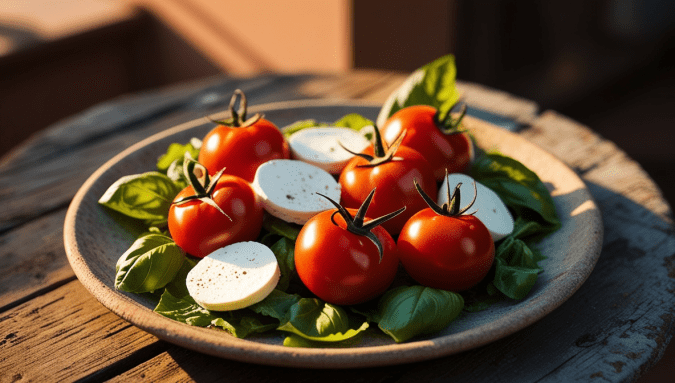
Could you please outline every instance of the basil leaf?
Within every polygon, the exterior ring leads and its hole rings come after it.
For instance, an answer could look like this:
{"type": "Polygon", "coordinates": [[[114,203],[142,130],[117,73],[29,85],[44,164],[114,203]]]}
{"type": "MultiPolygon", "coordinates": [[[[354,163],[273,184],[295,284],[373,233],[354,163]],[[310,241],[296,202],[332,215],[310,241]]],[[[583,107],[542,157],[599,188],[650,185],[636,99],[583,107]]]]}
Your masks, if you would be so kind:
{"type": "Polygon", "coordinates": [[[193,300],[189,295],[182,298],[175,297],[168,289],[164,291],[159,302],[154,311],[164,316],[174,320],[194,326],[203,327],[213,326],[221,328],[227,331],[238,338],[244,338],[253,333],[260,333],[269,331],[274,329],[278,326],[278,322],[270,323],[264,323],[252,313],[247,310],[240,310],[224,312],[213,312],[202,307],[193,300]]]}
{"type": "Polygon", "coordinates": [[[217,318],[212,321],[211,325],[222,328],[238,338],[244,338],[253,333],[261,333],[273,330],[278,326],[278,323],[262,323],[258,318],[245,314],[245,311],[239,310],[236,311],[221,313],[223,316],[217,318]]]}
{"type": "Polygon", "coordinates": [[[189,272],[198,262],[187,257],[186,256],[183,264],[176,274],[172,281],[167,284],[164,288],[168,291],[174,296],[180,298],[190,295],[189,294],[186,284],[187,276],[189,272]]]}
{"type": "Polygon", "coordinates": [[[461,313],[464,303],[462,296],[453,292],[416,285],[407,287],[403,286],[390,290],[383,295],[378,304],[380,314],[379,327],[382,331],[389,335],[398,343],[403,342],[418,335],[432,333],[442,330],[461,313]]]}
{"type": "Polygon", "coordinates": [[[367,126],[373,126],[373,121],[360,115],[356,113],[352,113],[342,117],[342,118],[334,122],[331,126],[342,127],[346,127],[358,131],[367,126]]]}
{"type": "Polygon", "coordinates": [[[132,245],[119,259],[116,265],[116,274],[115,287],[120,290],[135,293],[151,292],[163,287],[172,281],[185,262],[186,258],[182,249],[179,248],[171,238],[160,234],[150,234],[137,239],[132,245]]]}
{"type": "Polygon", "coordinates": [[[560,228],[561,223],[557,215],[554,202],[548,190],[536,174],[515,159],[497,154],[487,154],[477,159],[473,165],[471,171],[472,176],[479,182],[496,192],[505,204],[515,212],[516,216],[526,221],[534,221],[539,223],[539,227],[530,227],[520,235],[527,234],[528,239],[538,240],[560,228]]]}
{"type": "Polygon", "coordinates": [[[535,254],[525,242],[510,235],[497,247],[495,257],[495,276],[493,282],[494,286],[505,295],[510,298],[519,300],[524,298],[530,291],[536,282],[539,273],[543,270],[537,263],[540,258],[535,254]]]}
{"type": "Polygon", "coordinates": [[[286,126],[281,129],[284,136],[289,137],[294,133],[301,130],[308,128],[323,126],[330,126],[326,123],[320,123],[313,119],[309,119],[305,120],[298,121],[290,125],[286,126]]]}
{"type": "Polygon", "coordinates": [[[110,186],[98,202],[111,209],[133,218],[151,221],[156,224],[166,223],[168,216],[168,211],[171,203],[180,190],[172,180],[165,175],[158,172],[149,172],[141,174],[124,176],[110,186]]]}
{"type": "Polygon", "coordinates": [[[342,348],[354,346],[361,340],[361,332],[359,334],[340,341],[319,341],[311,340],[292,333],[283,340],[283,345],[287,347],[318,348],[342,348]]]}
{"type": "Polygon", "coordinates": [[[166,153],[159,157],[156,167],[160,171],[166,173],[170,166],[177,160],[178,168],[182,169],[182,163],[186,152],[189,153],[192,158],[197,159],[201,145],[201,141],[194,137],[189,143],[184,145],[177,143],[170,144],[166,153]]]}
{"type": "Polygon", "coordinates": [[[182,298],[178,298],[174,296],[166,289],[154,311],[164,316],[174,320],[194,326],[206,327],[219,317],[212,314],[209,310],[205,309],[196,303],[193,298],[188,295],[182,298]]]}
{"type": "Polygon", "coordinates": [[[295,273],[294,252],[295,242],[284,237],[282,237],[270,247],[272,251],[277,259],[281,275],[276,288],[282,291],[286,291],[288,288],[291,280],[295,273]]]}
{"type": "MultiPolygon", "coordinates": [[[[503,300],[503,296],[497,290],[497,295],[491,295],[488,293],[484,293],[480,296],[472,295],[473,291],[468,292],[464,292],[463,296],[465,303],[463,310],[469,312],[477,312],[482,311],[488,308],[493,304],[503,300]]],[[[493,286],[491,284],[487,286],[493,286]]]]}
{"type": "Polygon", "coordinates": [[[283,220],[266,213],[264,216],[263,224],[263,228],[272,234],[276,234],[284,237],[294,241],[297,237],[302,227],[303,226],[292,223],[283,220]]]}
{"type": "Polygon", "coordinates": [[[459,100],[460,94],[456,87],[456,69],[454,55],[446,55],[418,69],[410,75],[400,87],[393,92],[385,102],[377,117],[377,125],[382,126],[389,117],[402,108],[414,105],[429,105],[437,108],[441,116],[446,116],[459,100]]]}
{"type": "Polygon", "coordinates": [[[301,297],[296,294],[288,294],[275,288],[267,297],[261,301],[248,307],[248,308],[256,313],[274,318],[282,321],[289,316],[290,309],[300,301],[301,297]]]}
{"type": "Polygon", "coordinates": [[[315,298],[302,298],[291,307],[284,323],[278,327],[278,330],[290,332],[309,340],[327,342],[336,342],[345,340],[354,336],[368,328],[368,323],[364,322],[357,328],[350,328],[349,323],[349,317],[346,311],[340,307],[327,303],[315,298]]]}

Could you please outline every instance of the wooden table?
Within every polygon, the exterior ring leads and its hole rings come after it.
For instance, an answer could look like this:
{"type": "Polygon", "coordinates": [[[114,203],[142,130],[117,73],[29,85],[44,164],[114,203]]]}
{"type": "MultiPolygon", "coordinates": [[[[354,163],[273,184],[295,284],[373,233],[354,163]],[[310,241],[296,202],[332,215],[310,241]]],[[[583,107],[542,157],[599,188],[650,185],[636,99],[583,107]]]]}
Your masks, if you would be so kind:
{"type": "Polygon", "coordinates": [[[127,323],[101,305],[77,280],[66,259],[62,238],[64,217],[71,198],[86,179],[105,161],[139,140],[173,126],[224,109],[234,89],[243,89],[251,105],[304,98],[335,98],[368,100],[379,103],[404,80],[406,75],[372,71],[357,71],[340,75],[267,75],[249,79],[220,77],[114,100],[83,112],[44,131],[0,160],[0,194],[3,208],[0,223],[0,382],[30,381],[134,381],[143,380],[192,381],[277,381],[281,376],[292,381],[486,381],[634,381],[659,360],[675,330],[675,237],[671,211],[657,188],[640,167],[612,143],[602,139],[586,127],[552,111],[538,112],[536,104],[472,84],[459,84],[473,113],[519,130],[519,134],[558,156],[584,179],[602,211],[605,228],[603,251],[590,278],[567,302],[539,322],[501,340],[469,352],[413,364],[354,370],[303,370],[253,365],[206,356],[162,341],[127,323]]]}

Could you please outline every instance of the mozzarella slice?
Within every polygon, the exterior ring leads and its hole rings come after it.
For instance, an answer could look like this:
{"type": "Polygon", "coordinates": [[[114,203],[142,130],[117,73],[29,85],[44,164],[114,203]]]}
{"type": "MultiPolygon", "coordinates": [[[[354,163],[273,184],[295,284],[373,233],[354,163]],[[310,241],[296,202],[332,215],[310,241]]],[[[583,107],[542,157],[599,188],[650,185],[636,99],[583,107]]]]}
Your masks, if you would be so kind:
{"type": "Polygon", "coordinates": [[[354,152],[360,152],[370,144],[368,140],[359,132],[350,128],[340,127],[318,127],[304,129],[297,132],[290,136],[289,142],[294,158],[314,165],[332,174],[339,174],[349,161],[354,155],[343,149],[339,144],[340,143],[349,149],[354,152]]]}
{"type": "MultiPolygon", "coordinates": [[[[468,212],[476,211],[475,215],[487,228],[495,242],[510,234],[514,228],[514,220],[506,206],[495,192],[476,181],[477,196],[474,205],[470,208],[468,212]]],[[[461,182],[460,193],[460,207],[466,206],[473,198],[474,193],[473,182],[473,178],[463,174],[456,173],[447,175],[452,194],[456,185],[461,182]]],[[[444,181],[441,186],[438,195],[438,204],[441,205],[448,202],[446,181],[444,181]]]]}
{"type": "Polygon", "coordinates": [[[313,216],[323,211],[334,207],[328,200],[316,194],[317,192],[327,196],[339,203],[340,197],[340,186],[334,178],[326,171],[313,165],[297,160],[280,159],[266,162],[258,167],[252,185],[266,211],[272,215],[289,222],[303,224],[313,216]]]}
{"type": "Polygon", "coordinates": [[[234,310],[246,307],[261,301],[270,294],[277,284],[280,277],[280,270],[274,253],[266,246],[257,242],[238,242],[219,249],[200,260],[194,268],[188,273],[186,283],[189,294],[199,305],[209,310],[220,311],[234,310]]]}

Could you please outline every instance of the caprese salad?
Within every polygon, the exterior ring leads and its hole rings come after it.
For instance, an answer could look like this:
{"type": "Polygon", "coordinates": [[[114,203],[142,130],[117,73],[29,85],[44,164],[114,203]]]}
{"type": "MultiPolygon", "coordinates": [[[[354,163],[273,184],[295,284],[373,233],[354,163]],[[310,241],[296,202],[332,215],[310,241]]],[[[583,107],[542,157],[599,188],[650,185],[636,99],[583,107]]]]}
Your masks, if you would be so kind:
{"type": "Polygon", "coordinates": [[[561,226],[551,196],[537,176],[514,158],[481,152],[462,125],[463,112],[453,113],[460,97],[455,88],[454,58],[447,55],[419,69],[385,104],[381,129],[363,116],[352,114],[333,122],[301,121],[281,129],[260,115],[247,118],[245,94],[236,90],[230,104],[231,119],[219,121],[205,137],[171,145],[157,163],[157,170],[121,178],[100,197],[99,204],[132,218],[146,230],[117,261],[115,287],[123,291],[145,295],[157,301],[155,312],[190,325],[221,328],[238,337],[273,331],[283,334],[285,346],[333,347],[353,345],[372,324],[399,342],[446,328],[456,317],[480,310],[499,300],[524,298],[533,287],[541,268],[536,242],[561,226]]]}

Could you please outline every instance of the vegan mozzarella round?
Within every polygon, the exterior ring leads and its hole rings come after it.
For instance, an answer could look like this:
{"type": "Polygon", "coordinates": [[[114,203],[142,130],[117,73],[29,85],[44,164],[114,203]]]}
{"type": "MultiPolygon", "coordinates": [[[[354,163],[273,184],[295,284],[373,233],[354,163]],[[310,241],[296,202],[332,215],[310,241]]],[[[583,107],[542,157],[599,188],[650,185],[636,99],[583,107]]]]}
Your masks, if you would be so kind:
{"type": "Polygon", "coordinates": [[[341,193],[340,185],[328,172],[316,166],[297,160],[280,159],[266,162],[258,167],[252,185],[266,211],[272,215],[289,222],[303,224],[313,216],[323,211],[334,207],[330,202],[316,193],[320,193],[329,197],[339,203],[341,193]]]}
{"type": "Polygon", "coordinates": [[[280,277],[280,271],[277,260],[273,252],[266,246],[257,242],[238,242],[219,249],[200,260],[197,264],[188,274],[186,282],[189,294],[199,305],[209,310],[220,311],[234,310],[246,307],[261,301],[270,294],[277,284],[280,277]]]}
{"type": "Polygon", "coordinates": [[[353,152],[360,152],[370,144],[368,140],[359,131],[344,127],[318,127],[316,128],[306,128],[295,133],[290,136],[289,141],[293,157],[297,159],[314,165],[332,174],[339,174],[349,161],[354,155],[343,149],[340,145],[340,143],[353,152]]]}
{"type": "MultiPolygon", "coordinates": [[[[466,212],[469,213],[476,211],[474,215],[486,226],[494,241],[498,241],[511,233],[514,228],[514,220],[506,206],[495,192],[476,181],[476,186],[477,194],[475,204],[466,212]]],[[[448,182],[450,186],[450,195],[452,196],[455,186],[461,182],[460,191],[460,208],[464,208],[474,197],[473,178],[463,174],[456,173],[448,175],[448,182]]],[[[448,202],[447,189],[446,181],[443,181],[438,194],[438,204],[441,205],[448,202]]]]}

